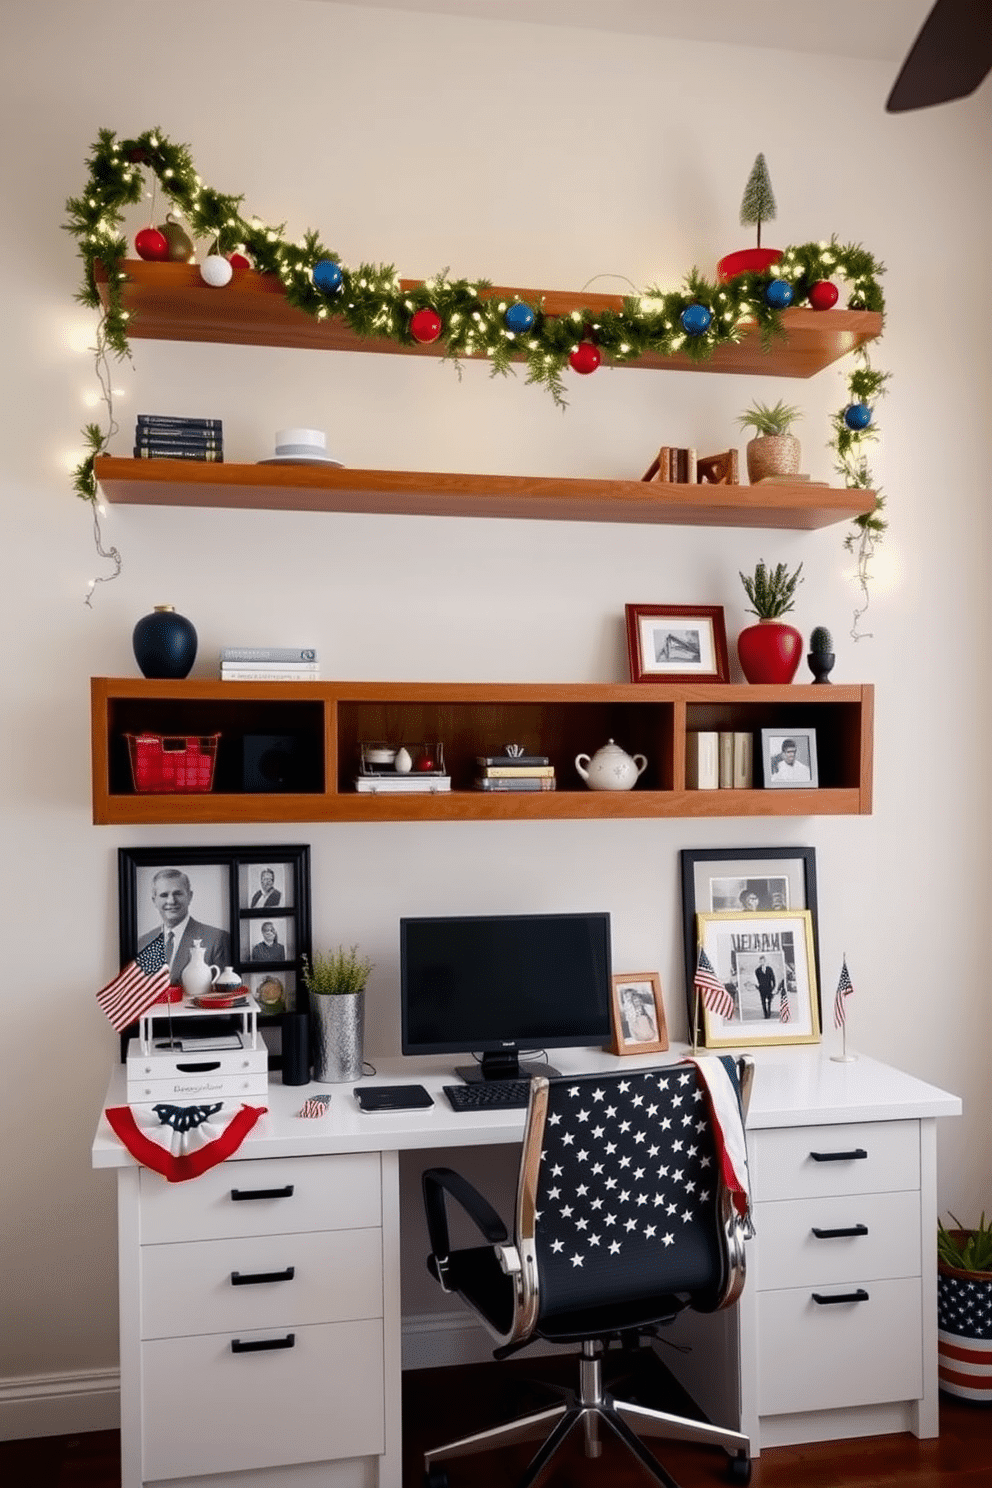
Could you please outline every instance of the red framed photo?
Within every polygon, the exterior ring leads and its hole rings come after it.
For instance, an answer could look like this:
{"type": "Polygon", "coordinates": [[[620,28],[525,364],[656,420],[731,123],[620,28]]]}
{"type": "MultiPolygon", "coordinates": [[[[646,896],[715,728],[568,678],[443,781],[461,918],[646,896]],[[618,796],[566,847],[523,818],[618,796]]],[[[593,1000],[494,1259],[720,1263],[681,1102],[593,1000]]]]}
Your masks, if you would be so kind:
{"type": "Polygon", "coordinates": [[[729,682],[729,666],[723,606],[713,606],[626,604],[625,609],[630,675],[631,682],[729,682]]]}

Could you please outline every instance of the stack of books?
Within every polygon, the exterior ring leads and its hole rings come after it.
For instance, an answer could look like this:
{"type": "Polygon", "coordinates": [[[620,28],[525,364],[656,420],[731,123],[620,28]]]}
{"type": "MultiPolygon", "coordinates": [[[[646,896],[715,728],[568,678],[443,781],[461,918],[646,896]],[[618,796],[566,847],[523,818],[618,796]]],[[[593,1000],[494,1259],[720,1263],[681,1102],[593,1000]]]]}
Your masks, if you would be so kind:
{"type": "Polygon", "coordinates": [[[221,419],[189,418],[138,414],[135,433],[134,457],[139,459],[158,458],[171,458],[218,462],[223,462],[223,436],[221,419]]]}
{"type": "Polygon", "coordinates": [[[746,731],[690,731],[687,735],[686,770],[686,784],[688,789],[726,789],[747,790],[753,787],[753,743],[751,733],[746,731]]]}
{"type": "Polygon", "coordinates": [[[684,447],[675,447],[663,446],[641,480],[648,481],[656,480],[665,483],[684,483],[695,484],[697,480],[697,454],[695,449],[684,447]]]}
{"type": "Polygon", "coordinates": [[[555,770],[547,755],[513,755],[505,754],[494,756],[477,756],[477,763],[480,768],[474,783],[476,789],[492,792],[554,791],[556,787],[555,770]]]}
{"type": "Polygon", "coordinates": [[[321,679],[316,649],[305,647],[232,647],[221,648],[220,680],[248,682],[273,681],[315,681],[321,679]]]}

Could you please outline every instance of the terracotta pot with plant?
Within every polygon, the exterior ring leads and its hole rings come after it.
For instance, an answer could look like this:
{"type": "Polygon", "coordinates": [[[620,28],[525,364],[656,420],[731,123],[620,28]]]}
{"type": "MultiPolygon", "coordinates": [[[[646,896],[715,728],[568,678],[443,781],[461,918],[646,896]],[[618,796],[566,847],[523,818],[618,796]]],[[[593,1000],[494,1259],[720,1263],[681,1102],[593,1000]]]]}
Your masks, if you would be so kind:
{"type": "Polygon", "coordinates": [[[992,1399],[992,1222],[987,1222],[983,1210],[979,1226],[968,1229],[950,1214],[955,1228],[947,1229],[938,1218],[937,1256],[938,1278],[938,1386],[941,1391],[975,1402],[990,1404],[992,1399]]]}
{"type": "Polygon", "coordinates": [[[745,453],[749,480],[752,484],[773,477],[780,478],[798,474],[801,460],[801,446],[797,437],[791,433],[791,425],[802,416],[801,410],[780,400],[771,406],[755,401],[737,420],[743,428],[753,427],[756,435],[747,444],[745,453]]]}
{"type": "Polygon", "coordinates": [[[762,559],[756,566],[753,575],[739,574],[751,604],[748,612],[757,615],[758,623],[742,630],[737,641],[738,657],[747,682],[754,683],[787,684],[793,680],[802,655],[803,637],[797,629],[779,618],[793,609],[795,592],[801,580],[802,564],[790,574],[782,562],[771,571],[762,559]]]}

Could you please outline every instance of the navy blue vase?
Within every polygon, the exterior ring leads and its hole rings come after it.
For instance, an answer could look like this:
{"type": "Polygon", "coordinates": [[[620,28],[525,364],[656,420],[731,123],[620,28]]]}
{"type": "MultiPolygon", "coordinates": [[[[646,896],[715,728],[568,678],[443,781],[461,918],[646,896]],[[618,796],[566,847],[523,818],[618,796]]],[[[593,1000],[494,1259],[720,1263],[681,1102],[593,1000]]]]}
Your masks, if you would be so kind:
{"type": "Polygon", "coordinates": [[[193,665],[197,649],[197,634],[191,622],[177,613],[172,605],[156,605],[152,613],[139,620],[133,631],[133,651],[141,672],[146,678],[163,679],[182,679],[188,675],[193,665]]]}

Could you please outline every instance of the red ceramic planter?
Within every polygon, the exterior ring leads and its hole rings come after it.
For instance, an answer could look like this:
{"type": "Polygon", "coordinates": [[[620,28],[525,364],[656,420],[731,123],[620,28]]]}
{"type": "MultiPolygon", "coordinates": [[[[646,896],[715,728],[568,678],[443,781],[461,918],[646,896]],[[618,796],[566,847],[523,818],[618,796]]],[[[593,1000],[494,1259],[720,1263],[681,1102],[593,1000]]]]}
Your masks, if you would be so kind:
{"type": "Polygon", "coordinates": [[[772,266],[781,256],[781,249],[756,247],[734,252],[722,258],[717,265],[718,280],[724,282],[743,272],[762,272],[772,266]]]}
{"type": "Polygon", "coordinates": [[[748,683],[787,684],[792,682],[800,663],[803,647],[803,638],[800,632],[790,625],[776,620],[763,620],[745,629],[738,635],[737,647],[740,664],[748,683]]]}

